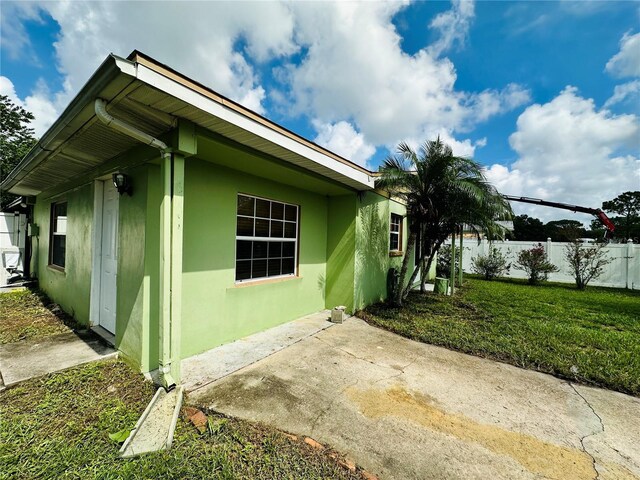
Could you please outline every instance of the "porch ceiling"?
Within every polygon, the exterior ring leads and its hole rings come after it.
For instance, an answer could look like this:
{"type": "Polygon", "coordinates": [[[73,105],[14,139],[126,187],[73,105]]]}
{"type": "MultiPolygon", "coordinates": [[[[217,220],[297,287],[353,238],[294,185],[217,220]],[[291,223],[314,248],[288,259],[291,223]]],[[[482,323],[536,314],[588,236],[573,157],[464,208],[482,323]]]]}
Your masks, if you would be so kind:
{"type": "Polygon", "coordinates": [[[202,128],[250,148],[281,160],[355,190],[365,190],[373,187],[373,174],[270,122],[166,68],[143,57],[134,56],[135,62],[110,55],[60,117],[19,165],[5,180],[1,187],[19,195],[34,195],[84,177],[97,167],[139,145],[137,141],[102,124],[95,115],[94,102],[97,97],[107,101],[110,114],[156,137],[160,137],[173,129],[179,118],[188,120],[202,128]]]}

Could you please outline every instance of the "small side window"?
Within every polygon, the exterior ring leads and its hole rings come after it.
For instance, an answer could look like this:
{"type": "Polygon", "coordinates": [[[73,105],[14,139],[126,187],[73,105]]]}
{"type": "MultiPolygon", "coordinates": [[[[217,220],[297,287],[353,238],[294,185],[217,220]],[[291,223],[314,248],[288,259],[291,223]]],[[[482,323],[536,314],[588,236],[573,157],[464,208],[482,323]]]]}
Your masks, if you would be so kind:
{"type": "Polygon", "coordinates": [[[65,269],[66,244],[67,222],[67,202],[59,202],[51,205],[51,220],[50,231],[49,258],[49,264],[65,269]]]}
{"type": "Polygon", "coordinates": [[[393,214],[392,212],[390,222],[390,245],[389,249],[393,252],[397,252],[401,251],[402,245],[402,228],[403,218],[401,215],[393,214]]]}

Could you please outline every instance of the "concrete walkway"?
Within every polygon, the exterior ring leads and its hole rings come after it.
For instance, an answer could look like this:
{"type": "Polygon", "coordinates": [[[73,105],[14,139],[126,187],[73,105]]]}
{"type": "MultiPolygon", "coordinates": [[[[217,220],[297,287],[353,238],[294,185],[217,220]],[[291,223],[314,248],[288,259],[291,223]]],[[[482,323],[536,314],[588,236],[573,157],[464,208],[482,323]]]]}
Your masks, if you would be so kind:
{"type": "Polygon", "coordinates": [[[243,368],[248,366],[272,354],[326,329],[334,324],[328,321],[331,312],[327,310],[310,315],[301,318],[246,337],[188,358],[181,362],[182,374],[182,383],[187,392],[200,388],[243,368]]]}
{"type": "Polygon", "coordinates": [[[610,391],[576,385],[550,376],[412,341],[370,326],[353,317],[345,323],[316,333],[262,360],[192,392],[189,401],[233,416],[263,422],[296,434],[309,436],[346,454],[366,469],[385,479],[635,479],[640,478],[640,399],[610,391]]]}
{"type": "Polygon", "coordinates": [[[40,339],[26,340],[8,344],[0,345],[0,373],[6,387],[11,386],[23,381],[90,362],[115,357],[118,353],[113,349],[108,347],[91,332],[82,333],[70,332],[51,336],[40,339]]]}

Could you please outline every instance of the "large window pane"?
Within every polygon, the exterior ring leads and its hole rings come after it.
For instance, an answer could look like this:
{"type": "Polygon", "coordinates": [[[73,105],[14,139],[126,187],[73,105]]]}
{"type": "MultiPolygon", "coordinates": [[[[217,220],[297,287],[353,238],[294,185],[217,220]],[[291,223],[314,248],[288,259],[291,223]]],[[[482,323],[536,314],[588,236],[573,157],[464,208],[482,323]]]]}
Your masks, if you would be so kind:
{"type": "Polygon", "coordinates": [[[280,257],[282,256],[282,242],[269,242],[268,252],[269,258],[280,257]]]}
{"type": "Polygon", "coordinates": [[[284,228],[283,223],[282,221],[272,220],[271,223],[271,232],[270,236],[273,238],[282,238],[283,236],[284,228]]]}
{"type": "Polygon", "coordinates": [[[240,195],[238,197],[238,215],[254,216],[254,204],[255,200],[254,198],[240,195]]]}
{"type": "Polygon", "coordinates": [[[236,279],[237,281],[249,279],[251,278],[251,263],[250,259],[245,261],[236,261],[236,279]]]}
{"type": "Polygon", "coordinates": [[[256,217],[269,218],[270,218],[270,202],[266,200],[258,199],[256,199],[256,217]]]}
{"type": "Polygon", "coordinates": [[[296,230],[297,226],[295,223],[285,222],[285,238],[295,238],[296,236],[296,230]]]}
{"type": "Polygon", "coordinates": [[[285,219],[291,221],[297,221],[297,208],[294,206],[290,205],[286,205],[285,208],[285,219]]]}
{"type": "Polygon", "coordinates": [[[237,220],[237,236],[253,236],[254,232],[253,230],[254,218],[238,217],[237,220]]]}
{"type": "Polygon", "coordinates": [[[277,202],[272,202],[271,211],[271,218],[274,219],[280,219],[280,220],[284,218],[284,213],[285,205],[281,203],[277,202]]]}
{"type": "Polygon", "coordinates": [[[267,260],[254,260],[252,266],[252,279],[267,277],[267,260]]]}
{"type": "Polygon", "coordinates": [[[256,218],[255,225],[255,236],[258,237],[268,237],[269,235],[269,220],[262,219],[256,218]]]}
{"type": "Polygon", "coordinates": [[[276,276],[280,275],[281,271],[281,259],[277,258],[279,259],[269,259],[268,262],[268,276],[276,276]]]}
{"type": "Polygon", "coordinates": [[[283,251],[282,256],[285,257],[292,257],[294,256],[295,248],[295,242],[283,242],[283,251]]]}
{"type": "Polygon", "coordinates": [[[262,259],[267,258],[268,248],[268,243],[266,242],[256,241],[254,242],[253,243],[253,258],[256,259],[262,259]]]}
{"type": "Polygon", "coordinates": [[[237,245],[236,257],[238,260],[251,259],[252,253],[252,242],[248,241],[238,240],[237,245]]]}
{"type": "Polygon", "coordinates": [[[52,264],[61,267],[65,267],[66,240],[66,236],[62,235],[54,235],[53,238],[52,261],[52,264]]]}
{"type": "Polygon", "coordinates": [[[293,274],[294,272],[294,259],[292,258],[290,259],[283,259],[282,262],[282,274],[293,274]]]}
{"type": "Polygon", "coordinates": [[[298,227],[298,208],[294,205],[243,195],[238,195],[238,209],[236,239],[236,281],[241,281],[285,275],[294,275],[296,271],[296,262],[298,227]]]}

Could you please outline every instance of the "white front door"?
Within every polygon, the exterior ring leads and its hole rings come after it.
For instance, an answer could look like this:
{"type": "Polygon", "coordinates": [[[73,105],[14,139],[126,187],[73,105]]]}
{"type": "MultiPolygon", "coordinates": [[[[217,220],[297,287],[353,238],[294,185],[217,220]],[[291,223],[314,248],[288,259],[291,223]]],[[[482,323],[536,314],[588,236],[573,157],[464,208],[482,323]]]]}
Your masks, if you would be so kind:
{"type": "Polygon", "coordinates": [[[100,276],[99,317],[99,325],[115,335],[116,321],[116,287],[117,272],[118,206],[119,198],[117,192],[111,181],[105,181],[103,192],[102,224],[101,233],[100,276]]]}

